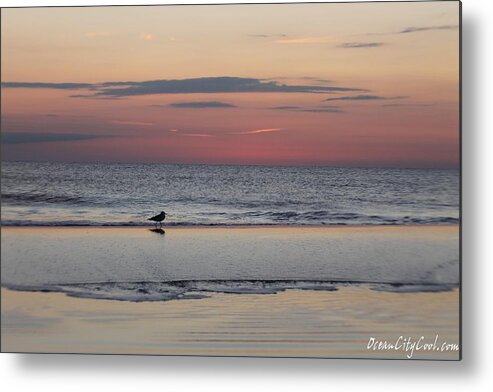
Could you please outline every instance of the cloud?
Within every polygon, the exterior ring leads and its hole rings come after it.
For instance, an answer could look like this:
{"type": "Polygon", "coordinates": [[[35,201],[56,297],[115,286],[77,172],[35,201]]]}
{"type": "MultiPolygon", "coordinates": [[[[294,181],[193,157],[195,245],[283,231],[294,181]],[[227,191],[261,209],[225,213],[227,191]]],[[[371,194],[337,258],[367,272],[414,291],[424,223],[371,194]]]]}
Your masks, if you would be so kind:
{"type": "Polygon", "coordinates": [[[426,107],[435,106],[432,104],[428,104],[422,103],[424,104],[414,103],[393,103],[391,104],[385,104],[380,106],[385,107],[426,107]]]}
{"type": "Polygon", "coordinates": [[[71,90],[78,89],[88,89],[93,87],[93,84],[85,83],[55,83],[33,82],[2,82],[1,85],[2,88],[29,88],[52,89],[71,90]]]}
{"type": "Polygon", "coordinates": [[[210,134],[200,133],[182,133],[179,135],[187,137],[212,137],[214,136],[210,134]]]}
{"type": "Polygon", "coordinates": [[[23,144],[32,143],[55,142],[80,141],[85,140],[89,140],[104,137],[109,137],[102,135],[80,134],[60,133],[44,133],[22,132],[2,132],[1,136],[1,140],[2,144],[23,144]]]}
{"type": "Polygon", "coordinates": [[[437,26],[416,27],[414,26],[408,27],[398,32],[400,34],[428,31],[443,30],[450,30],[457,29],[459,25],[439,25],[437,26]]]}
{"type": "Polygon", "coordinates": [[[277,132],[283,130],[283,128],[268,128],[266,129],[261,129],[246,131],[232,133],[232,134],[243,135],[248,135],[266,133],[277,132]]]}
{"type": "Polygon", "coordinates": [[[179,102],[171,103],[169,106],[177,108],[195,108],[199,109],[206,108],[234,108],[238,106],[231,104],[223,102],[215,101],[203,101],[201,102],[179,102]]]}
{"type": "Polygon", "coordinates": [[[330,36],[319,36],[317,37],[311,37],[293,38],[279,39],[275,41],[273,41],[277,44],[289,45],[310,44],[333,43],[335,40],[335,38],[330,36]]]}
{"type": "Polygon", "coordinates": [[[272,107],[269,109],[276,110],[295,110],[300,109],[303,107],[295,106],[275,106],[277,107],[272,107]]]}
{"type": "Polygon", "coordinates": [[[326,105],[324,106],[307,107],[293,106],[276,106],[269,109],[276,110],[291,111],[298,112],[321,113],[342,113],[343,111],[342,109],[341,111],[339,106],[326,105]]]}
{"type": "Polygon", "coordinates": [[[155,124],[149,122],[131,121],[116,120],[112,120],[111,123],[116,124],[126,125],[141,126],[151,126],[155,124]]]}
{"type": "Polygon", "coordinates": [[[107,82],[91,84],[87,83],[59,83],[3,82],[2,87],[11,88],[16,87],[33,88],[72,89],[90,89],[94,93],[86,95],[82,94],[72,95],[73,98],[114,99],[124,97],[157,94],[220,93],[321,93],[344,92],[367,92],[368,90],[360,88],[321,85],[285,84],[278,81],[252,78],[234,77],[225,76],[223,77],[209,77],[169,80],[156,80],[136,82],[132,81],[125,81],[107,82]]]}
{"type": "Polygon", "coordinates": [[[228,77],[209,77],[173,80],[161,80],[138,82],[109,82],[99,85],[99,90],[94,94],[97,96],[110,96],[114,97],[133,96],[155,94],[177,94],[200,93],[243,93],[260,92],[299,93],[316,93],[339,92],[343,91],[364,92],[369,90],[359,88],[312,85],[293,85],[283,84],[277,81],[268,81],[260,79],[236,77],[228,77]]]}
{"type": "Polygon", "coordinates": [[[308,108],[297,110],[295,111],[301,112],[320,113],[341,113],[344,111],[342,110],[328,107],[326,108],[321,107],[319,108],[308,108]]]}
{"type": "Polygon", "coordinates": [[[325,83],[331,83],[334,81],[332,80],[326,79],[314,77],[313,77],[306,76],[301,79],[312,81],[314,82],[325,83]]]}
{"type": "Polygon", "coordinates": [[[196,137],[203,138],[214,137],[214,135],[205,133],[184,132],[183,132],[178,129],[174,128],[173,129],[169,129],[168,132],[170,132],[179,136],[190,137],[196,137]]]}
{"type": "Polygon", "coordinates": [[[254,38],[263,38],[280,37],[287,37],[287,35],[285,34],[247,34],[247,36],[254,38]]]}
{"type": "Polygon", "coordinates": [[[340,45],[338,46],[341,48],[371,48],[380,47],[386,44],[379,42],[348,42],[340,45]]]}
{"type": "Polygon", "coordinates": [[[409,97],[403,96],[396,96],[388,97],[373,95],[356,95],[354,96],[344,96],[342,97],[328,98],[323,101],[358,101],[379,100],[383,100],[400,99],[404,99],[409,97]]]}
{"type": "Polygon", "coordinates": [[[330,83],[334,83],[335,81],[331,79],[327,79],[320,77],[304,76],[300,77],[296,77],[276,76],[277,77],[273,77],[261,79],[263,81],[275,81],[273,82],[287,81],[284,83],[298,83],[300,80],[310,82],[310,84],[317,84],[326,85],[330,83]]]}
{"type": "Polygon", "coordinates": [[[81,98],[85,99],[102,100],[118,100],[122,99],[122,97],[112,96],[101,96],[86,94],[74,94],[69,96],[71,98],[81,98]]]}
{"type": "Polygon", "coordinates": [[[457,25],[436,25],[434,26],[423,26],[419,27],[415,26],[411,26],[398,31],[383,32],[377,33],[376,32],[370,33],[365,34],[371,36],[384,36],[413,33],[418,32],[432,31],[449,30],[454,30],[460,27],[457,25]]]}

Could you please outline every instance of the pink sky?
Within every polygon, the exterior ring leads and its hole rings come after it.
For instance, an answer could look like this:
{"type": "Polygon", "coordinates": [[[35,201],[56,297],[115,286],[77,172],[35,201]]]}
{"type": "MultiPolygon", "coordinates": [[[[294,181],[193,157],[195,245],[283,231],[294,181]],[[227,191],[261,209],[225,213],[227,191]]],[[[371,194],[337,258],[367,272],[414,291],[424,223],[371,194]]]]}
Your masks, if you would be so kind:
{"type": "Polygon", "coordinates": [[[409,167],[459,167],[458,2],[426,2],[421,3],[314,4],[189,7],[135,7],[28,9],[5,9],[2,13],[2,158],[9,160],[92,161],[235,164],[312,165],[409,167]]]}

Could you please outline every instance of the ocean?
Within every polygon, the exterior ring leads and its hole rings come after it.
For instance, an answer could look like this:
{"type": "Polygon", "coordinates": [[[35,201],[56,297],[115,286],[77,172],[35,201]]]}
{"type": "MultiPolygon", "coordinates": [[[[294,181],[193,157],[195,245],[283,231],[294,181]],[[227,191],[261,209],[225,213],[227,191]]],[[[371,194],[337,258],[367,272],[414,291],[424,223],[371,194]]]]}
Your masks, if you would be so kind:
{"type": "Polygon", "coordinates": [[[147,218],[163,210],[167,212],[166,226],[264,225],[402,225],[457,224],[459,220],[459,170],[360,168],[196,165],[78,163],[1,162],[1,226],[140,226],[149,224],[147,218]]]}

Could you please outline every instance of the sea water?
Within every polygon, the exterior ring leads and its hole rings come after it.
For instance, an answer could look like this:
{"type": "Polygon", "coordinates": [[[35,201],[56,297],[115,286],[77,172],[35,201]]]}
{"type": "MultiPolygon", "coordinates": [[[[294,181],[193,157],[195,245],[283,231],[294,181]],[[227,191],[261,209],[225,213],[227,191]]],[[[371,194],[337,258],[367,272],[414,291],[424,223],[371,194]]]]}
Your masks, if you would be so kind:
{"type": "Polygon", "coordinates": [[[72,226],[61,231],[52,228],[2,233],[2,285],[13,289],[59,291],[76,296],[137,301],[200,298],[210,292],[270,294],[289,289],[336,290],[340,285],[369,284],[374,290],[409,291],[437,291],[454,289],[459,283],[459,229],[422,231],[418,226],[453,225],[459,223],[459,171],[451,170],[235,166],[2,162],[2,226],[72,226]],[[162,211],[168,212],[163,229],[153,229],[147,218],[162,211]],[[325,226],[344,226],[348,233],[316,229],[325,226]],[[95,226],[127,226],[127,231],[99,228],[95,226]],[[379,230],[370,232],[357,226],[369,226],[379,230]],[[287,231],[276,226],[294,226],[293,231],[287,231]],[[405,230],[397,232],[397,225],[410,226],[405,230]],[[215,230],[198,230],[204,226],[214,226],[215,230]],[[94,226],[92,230],[83,230],[83,226],[94,226]]]}
{"type": "Polygon", "coordinates": [[[165,224],[172,225],[390,225],[455,224],[459,222],[459,170],[309,167],[136,164],[74,163],[1,162],[1,218],[3,226],[37,225],[49,226],[100,225],[135,226],[148,224],[147,219],[163,210],[167,213],[165,224]]]}

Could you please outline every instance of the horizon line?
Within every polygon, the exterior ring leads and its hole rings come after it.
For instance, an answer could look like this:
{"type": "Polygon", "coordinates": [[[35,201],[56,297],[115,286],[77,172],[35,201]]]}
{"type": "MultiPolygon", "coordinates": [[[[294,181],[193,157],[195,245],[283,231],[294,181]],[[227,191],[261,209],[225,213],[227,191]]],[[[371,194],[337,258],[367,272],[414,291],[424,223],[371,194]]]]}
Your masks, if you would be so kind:
{"type": "Polygon", "coordinates": [[[97,164],[120,165],[158,165],[181,166],[229,166],[252,167],[302,167],[325,168],[358,169],[391,169],[414,170],[460,170],[462,166],[461,162],[456,166],[398,166],[376,165],[372,166],[354,165],[349,165],[327,164],[322,163],[318,164],[287,164],[241,163],[202,163],[168,162],[147,162],[125,161],[115,161],[111,162],[107,161],[61,161],[33,160],[18,160],[0,159],[0,166],[4,163],[42,163],[65,164],[97,164]]]}

